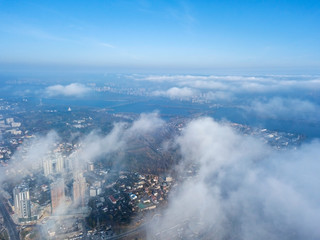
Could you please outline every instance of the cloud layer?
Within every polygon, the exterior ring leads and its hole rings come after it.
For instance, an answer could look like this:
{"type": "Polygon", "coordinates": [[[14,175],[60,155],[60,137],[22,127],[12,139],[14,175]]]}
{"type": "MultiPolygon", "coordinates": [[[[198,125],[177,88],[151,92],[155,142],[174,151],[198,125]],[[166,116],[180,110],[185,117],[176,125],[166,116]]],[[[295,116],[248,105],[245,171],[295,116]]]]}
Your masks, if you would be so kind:
{"type": "Polygon", "coordinates": [[[157,96],[170,97],[168,98],[175,99],[189,99],[196,96],[199,93],[195,90],[187,87],[180,88],[176,87],[174,87],[164,91],[156,91],[152,92],[152,95],[157,96]]]}
{"type": "Polygon", "coordinates": [[[52,96],[56,96],[60,95],[67,96],[81,96],[89,92],[90,90],[90,89],[82,84],[76,83],[71,83],[71,84],[63,86],[64,85],[55,85],[47,87],[45,91],[47,95],[52,96]]]}
{"type": "Polygon", "coordinates": [[[247,110],[252,111],[261,117],[276,119],[286,119],[290,120],[291,119],[309,121],[319,121],[320,117],[320,107],[316,104],[309,101],[297,99],[289,98],[282,98],[276,97],[270,99],[266,101],[254,101],[251,105],[247,110]]]}
{"type": "Polygon", "coordinates": [[[145,113],[141,114],[139,118],[130,124],[124,123],[123,122],[115,123],[113,128],[109,134],[105,135],[101,135],[96,132],[95,131],[84,137],[79,143],[81,147],[71,156],[71,160],[73,163],[75,169],[84,167],[86,163],[92,161],[96,161],[98,157],[108,154],[111,154],[121,150],[121,151],[125,151],[126,147],[131,144],[130,142],[139,136],[145,134],[149,134],[155,132],[166,123],[160,118],[157,112],[151,113],[145,113]]]}
{"type": "Polygon", "coordinates": [[[286,91],[299,90],[320,90],[320,80],[318,76],[308,76],[304,75],[298,76],[274,75],[254,76],[232,76],[224,75],[226,76],[206,75],[149,75],[151,76],[139,77],[135,77],[136,80],[143,81],[148,81],[160,83],[169,83],[178,87],[186,87],[194,89],[205,90],[226,91],[234,93],[265,93],[286,91]]]}
{"type": "MultiPolygon", "coordinates": [[[[104,135],[96,131],[94,131],[82,137],[77,143],[78,147],[68,156],[68,161],[75,170],[80,170],[85,167],[87,162],[95,161],[101,156],[114,153],[118,151],[125,151],[127,146],[129,146],[131,141],[133,141],[140,136],[146,134],[152,134],[159,130],[166,123],[159,116],[158,112],[154,112],[150,113],[143,113],[134,121],[130,123],[122,122],[114,123],[113,129],[108,134],[104,135]]],[[[1,175],[0,182],[8,177],[12,173],[13,177],[22,173],[26,174],[41,166],[43,159],[49,157],[49,153],[52,153],[59,143],[60,139],[58,135],[55,131],[51,131],[43,136],[38,136],[35,138],[30,140],[26,140],[23,144],[14,154],[9,165],[6,169],[2,168],[1,171],[6,170],[7,174],[1,175]]]]}
{"type": "MultiPolygon", "coordinates": [[[[87,135],[82,137],[77,143],[70,155],[66,156],[65,162],[70,167],[69,172],[72,173],[74,180],[80,177],[89,162],[94,162],[102,156],[106,156],[118,152],[125,152],[128,146],[143,134],[152,134],[159,130],[165,123],[159,116],[157,112],[141,114],[136,120],[130,123],[126,122],[121,122],[115,123],[113,129],[106,135],[102,134],[97,131],[94,131],[87,135]]],[[[4,181],[11,181],[18,183],[30,173],[37,172],[42,169],[42,163],[44,159],[48,159],[55,160],[54,157],[63,157],[58,154],[66,154],[55,150],[60,143],[60,139],[56,132],[51,131],[43,136],[39,136],[34,139],[27,141],[17,150],[12,158],[9,166],[0,169],[0,185],[4,181]]],[[[59,219],[68,222],[71,226],[78,220],[74,218],[67,218],[64,216],[73,211],[77,208],[76,204],[79,199],[73,199],[72,204],[69,196],[67,201],[61,201],[59,206],[56,207],[54,219],[45,220],[46,223],[42,222],[41,226],[46,233],[48,229],[53,229],[58,228],[59,219]],[[63,216],[61,219],[59,216],[63,216]]],[[[57,184],[68,181],[68,175],[63,174],[56,180],[57,184]]],[[[121,161],[122,159],[115,158],[114,161],[121,161]]]]}
{"type": "MultiPolygon", "coordinates": [[[[320,232],[318,225],[320,218],[320,193],[318,189],[320,182],[318,171],[320,167],[320,143],[316,141],[302,146],[298,149],[278,152],[254,138],[242,135],[226,125],[216,122],[210,118],[201,118],[192,121],[187,125],[180,135],[174,139],[174,146],[180,150],[182,160],[176,170],[181,178],[177,189],[171,193],[168,207],[163,213],[157,224],[149,226],[148,234],[151,240],[155,235],[160,239],[178,239],[178,235],[184,239],[217,239],[270,240],[320,239],[320,232]],[[186,177],[186,172],[191,169],[197,169],[194,178],[186,177]]],[[[125,150],[130,141],[141,134],[155,133],[165,122],[159,118],[158,113],[141,114],[137,120],[130,123],[116,123],[110,134],[104,135],[93,132],[83,138],[79,142],[79,148],[69,157],[76,169],[84,166],[86,162],[95,160],[103,155],[125,150]]],[[[25,170],[31,171],[34,164],[40,162],[60,139],[53,131],[42,138],[32,141],[28,148],[23,148],[15,154],[14,166],[18,166],[25,170]]],[[[24,172],[16,167],[15,176],[20,175],[24,172]]]]}
{"type": "Polygon", "coordinates": [[[317,225],[320,219],[320,194],[317,188],[320,182],[317,171],[320,166],[318,159],[320,152],[320,142],[315,142],[303,146],[297,150],[290,150],[286,152],[276,152],[256,139],[236,133],[230,127],[216,122],[209,118],[205,118],[192,121],[175,141],[180,149],[183,161],[178,167],[178,175],[183,176],[190,166],[198,167],[196,176],[182,182],[176,191],[171,194],[168,208],[164,213],[159,223],[150,227],[149,238],[156,236],[160,239],[178,239],[178,235],[184,239],[241,239],[245,240],[296,239],[320,239],[320,231],[317,225]],[[178,232],[177,236],[173,232],[178,232]]]}

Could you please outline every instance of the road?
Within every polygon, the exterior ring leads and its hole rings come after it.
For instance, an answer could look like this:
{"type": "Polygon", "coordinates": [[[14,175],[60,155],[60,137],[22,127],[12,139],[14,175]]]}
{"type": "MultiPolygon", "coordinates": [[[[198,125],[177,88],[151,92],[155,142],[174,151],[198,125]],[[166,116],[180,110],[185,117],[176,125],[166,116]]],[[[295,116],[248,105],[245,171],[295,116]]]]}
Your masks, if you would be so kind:
{"type": "Polygon", "coordinates": [[[4,219],[4,225],[6,226],[10,239],[11,240],[19,240],[19,234],[17,230],[16,225],[13,221],[6,208],[4,204],[4,201],[2,197],[0,195],[0,212],[4,219]]]}
{"type": "Polygon", "coordinates": [[[106,238],[108,240],[124,239],[125,237],[129,237],[130,235],[135,234],[143,230],[144,230],[145,224],[143,224],[138,227],[134,229],[130,230],[118,235],[106,238]]]}

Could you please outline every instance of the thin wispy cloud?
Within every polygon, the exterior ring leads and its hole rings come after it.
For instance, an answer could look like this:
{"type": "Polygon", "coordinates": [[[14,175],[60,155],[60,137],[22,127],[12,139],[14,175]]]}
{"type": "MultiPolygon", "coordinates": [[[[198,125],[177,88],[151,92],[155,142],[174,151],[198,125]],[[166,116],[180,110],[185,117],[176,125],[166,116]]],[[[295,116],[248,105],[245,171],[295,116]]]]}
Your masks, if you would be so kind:
{"type": "Polygon", "coordinates": [[[228,89],[228,88],[227,84],[221,82],[215,81],[214,81],[197,80],[193,81],[189,81],[185,82],[184,81],[177,83],[182,86],[185,85],[195,88],[204,89],[209,89],[224,90],[228,89]]]}
{"type": "Polygon", "coordinates": [[[185,87],[182,88],[174,87],[164,91],[156,91],[152,92],[152,95],[157,96],[170,97],[168,98],[175,99],[188,99],[193,97],[197,95],[199,93],[194,89],[193,89],[185,87]]]}
{"type": "Polygon", "coordinates": [[[100,44],[101,46],[114,49],[116,47],[113,45],[105,42],[101,42],[100,44]]]}
{"type": "Polygon", "coordinates": [[[291,98],[286,98],[277,97],[262,101],[253,101],[251,105],[244,108],[248,111],[252,112],[257,115],[264,118],[279,119],[295,120],[314,121],[318,121],[320,118],[320,106],[307,100],[303,100],[291,98]]]}
{"type": "Polygon", "coordinates": [[[247,92],[265,92],[284,91],[298,89],[313,90],[320,89],[320,80],[318,76],[296,76],[294,80],[292,76],[227,76],[229,75],[223,76],[210,75],[206,76],[202,75],[148,75],[150,76],[135,77],[136,80],[141,81],[146,81],[175,84],[181,87],[189,87],[201,89],[209,89],[229,91],[236,93],[247,92]]]}
{"type": "Polygon", "coordinates": [[[168,7],[166,10],[166,13],[168,17],[173,19],[178,23],[187,31],[191,31],[191,30],[193,26],[196,21],[196,19],[192,12],[192,8],[190,4],[185,1],[179,1],[177,5],[177,6],[168,7]]]}
{"type": "MultiPolygon", "coordinates": [[[[78,141],[75,148],[69,154],[62,156],[60,151],[56,151],[62,140],[55,131],[51,131],[43,136],[37,136],[33,139],[26,139],[22,145],[17,149],[8,165],[4,168],[0,168],[0,183],[13,181],[15,183],[22,180],[27,175],[37,173],[42,167],[43,161],[54,160],[58,157],[65,157],[71,174],[73,174],[74,180],[79,176],[79,172],[86,168],[88,162],[94,162],[102,156],[107,156],[116,152],[125,152],[130,145],[139,137],[143,134],[151,134],[157,131],[164,126],[165,122],[160,118],[157,112],[141,114],[136,120],[131,123],[125,122],[116,122],[110,132],[106,134],[102,134],[97,131],[93,131],[87,135],[82,136],[78,141]]],[[[77,198],[73,198],[72,203],[69,195],[65,197],[70,200],[62,199],[54,212],[54,221],[48,219],[44,220],[39,228],[46,232],[50,229],[55,229],[60,227],[59,219],[67,222],[71,225],[77,222],[78,218],[68,218],[64,217],[69,214],[74,214],[73,210],[77,207],[77,198]]],[[[69,176],[62,174],[58,177],[52,178],[56,183],[61,184],[68,181],[69,176]]],[[[115,162],[119,163],[122,159],[120,156],[115,162]]],[[[41,237],[43,240],[45,237],[41,237]]]]}
{"type": "Polygon", "coordinates": [[[30,24],[10,19],[11,20],[11,24],[6,24],[0,23],[0,31],[10,34],[19,35],[33,38],[42,40],[61,41],[71,41],[71,39],[65,37],[55,33],[48,31],[48,30],[33,24],[30,24]]]}
{"type": "Polygon", "coordinates": [[[72,83],[68,85],[55,85],[47,87],[45,91],[48,96],[56,96],[60,95],[67,96],[82,96],[90,91],[90,88],[89,88],[82,84],[76,83],[72,83]]]}
{"type": "Polygon", "coordinates": [[[245,76],[238,76],[224,75],[220,76],[216,75],[151,75],[147,76],[141,76],[139,79],[137,76],[136,80],[152,81],[157,82],[164,82],[169,81],[167,82],[176,81],[189,81],[206,80],[237,81],[262,81],[266,78],[265,77],[245,76]]]}
{"type": "Polygon", "coordinates": [[[210,91],[208,92],[202,94],[202,95],[204,99],[209,100],[214,100],[212,101],[219,100],[223,100],[230,101],[234,99],[234,95],[231,93],[230,92],[218,91],[212,92],[214,91],[210,91]]]}

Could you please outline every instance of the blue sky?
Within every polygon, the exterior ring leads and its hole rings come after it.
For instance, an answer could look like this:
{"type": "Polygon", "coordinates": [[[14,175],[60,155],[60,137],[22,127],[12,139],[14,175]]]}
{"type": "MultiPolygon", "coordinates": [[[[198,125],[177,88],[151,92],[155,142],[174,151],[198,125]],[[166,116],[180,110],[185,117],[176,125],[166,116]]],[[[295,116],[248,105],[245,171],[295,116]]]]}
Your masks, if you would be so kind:
{"type": "Polygon", "coordinates": [[[35,1],[0,0],[0,65],[24,65],[94,66],[114,68],[176,69],[215,69],[219,68],[270,69],[320,69],[320,1],[271,1],[166,1],[130,0],[82,1],[78,0],[58,1],[39,0],[35,1]]]}

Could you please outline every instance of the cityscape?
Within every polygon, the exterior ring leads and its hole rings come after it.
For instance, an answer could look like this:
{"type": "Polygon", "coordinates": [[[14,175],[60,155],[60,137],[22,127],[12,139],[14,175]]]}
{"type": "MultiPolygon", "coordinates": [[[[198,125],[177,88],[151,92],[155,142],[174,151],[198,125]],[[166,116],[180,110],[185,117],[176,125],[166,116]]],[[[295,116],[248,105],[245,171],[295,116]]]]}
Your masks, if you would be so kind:
{"type": "Polygon", "coordinates": [[[0,0],[0,240],[289,240],[320,240],[320,202],[320,53],[320,0],[275,1],[161,0],[136,0],[98,1],[0,0]]]}
{"type": "MultiPolygon", "coordinates": [[[[12,220],[3,218],[4,227],[9,224],[13,225],[10,240],[15,236],[25,239],[120,239],[128,237],[137,238],[146,237],[145,228],[150,221],[158,221],[161,211],[168,205],[170,190],[175,191],[181,182],[198,175],[197,166],[193,164],[188,167],[186,176],[178,176],[176,171],[169,172],[151,165],[148,169],[138,168],[134,172],[130,165],[126,168],[115,166],[96,157],[95,162],[89,154],[87,159],[81,157],[88,148],[79,139],[65,140],[50,131],[45,138],[39,136],[33,123],[23,121],[29,113],[25,98],[21,102],[7,101],[1,98],[1,132],[3,137],[1,143],[1,164],[6,176],[1,189],[2,215],[7,214],[12,220]],[[21,166],[13,164],[16,160],[21,162],[21,166]],[[15,112],[18,107],[20,112],[15,112]],[[31,154],[37,154],[36,158],[31,154]]],[[[226,123],[233,129],[241,134],[258,138],[263,142],[278,151],[286,149],[299,147],[304,140],[305,136],[290,133],[280,132],[234,123],[226,123]]],[[[38,105],[33,107],[34,112],[40,111],[46,115],[50,112],[47,119],[42,119],[44,127],[47,120],[51,122],[52,114],[59,116],[63,112],[65,118],[60,120],[69,130],[82,129],[84,133],[93,127],[99,119],[100,113],[88,109],[84,112],[74,113],[70,107],[60,108],[48,111],[49,106],[38,105]],[[79,113],[89,116],[84,116],[79,120],[79,113]]],[[[167,150],[160,144],[147,133],[143,138],[147,139],[144,148],[149,147],[164,160],[172,159],[176,154],[167,150]]],[[[161,126],[162,132],[179,133],[188,122],[187,118],[180,117],[172,119],[161,126]]],[[[183,227],[179,226],[173,229],[161,231],[154,233],[154,237],[184,235],[196,237],[197,233],[187,227],[184,234],[180,232],[183,227]]],[[[137,118],[134,114],[104,113],[112,121],[118,121],[129,122],[137,118]]],[[[114,158],[118,159],[122,150],[111,153],[114,158]]],[[[132,136],[130,140],[137,141],[132,136]]],[[[6,230],[1,234],[8,234],[6,230]]]]}

